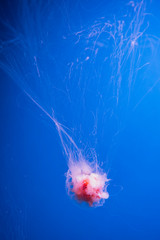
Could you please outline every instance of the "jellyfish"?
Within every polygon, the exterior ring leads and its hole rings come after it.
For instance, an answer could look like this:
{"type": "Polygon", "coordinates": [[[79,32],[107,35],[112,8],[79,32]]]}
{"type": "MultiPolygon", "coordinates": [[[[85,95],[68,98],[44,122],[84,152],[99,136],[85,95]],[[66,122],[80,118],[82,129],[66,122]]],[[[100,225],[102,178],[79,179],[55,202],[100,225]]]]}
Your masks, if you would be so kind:
{"type": "Polygon", "coordinates": [[[99,206],[103,204],[105,200],[109,198],[109,193],[107,192],[107,188],[109,179],[107,177],[106,173],[103,173],[99,170],[97,170],[97,166],[99,168],[96,163],[92,164],[88,162],[82,157],[83,158],[76,162],[74,161],[69,161],[69,167],[68,171],[66,175],[66,185],[68,190],[74,197],[78,202],[85,202],[91,207],[95,206],[99,206]]]}
{"type": "MultiPolygon", "coordinates": [[[[141,70],[145,69],[149,62],[141,54],[145,51],[146,35],[149,25],[144,20],[146,16],[144,0],[138,1],[135,5],[132,0],[128,5],[133,10],[129,10],[129,22],[127,25],[126,13],[122,19],[114,18],[110,21],[104,17],[98,18],[91,26],[81,27],[75,33],[67,21],[69,14],[67,14],[67,18],[61,15],[60,24],[63,24],[62,33],[59,24],[54,24],[58,9],[63,12],[63,7],[61,3],[49,1],[45,2],[34,0],[19,1],[18,9],[13,13],[14,21],[2,21],[2,30],[4,35],[0,41],[0,68],[12,78],[28,97],[52,122],[57,131],[65,158],[67,162],[68,170],[65,175],[67,193],[73,198],[80,203],[85,203],[90,207],[102,206],[105,200],[109,198],[108,188],[110,180],[107,173],[101,168],[103,161],[98,159],[95,148],[94,153],[90,158],[86,155],[81,143],[75,140],[75,134],[71,133],[68,124],[64,124],[57,113],[57,109],[63,110],[63,106],[67,100],[68,105],[64,107],[65,110],[69,116],[74,113],[75,119],[79,118],[77,125],[81,125],[81,129],[85,125],[86,136],[94,138],[97,132],[98,125],[105,127],[100,130],[99,139],[102,139],[101,134],[105,135],[102,141],[106,142],[105,137],[115,136],[119,129],[114,130],[107,135],[103,134],[105,128],[110,130],[110,122],[118,120],[118,127],[123,120],[119,117],[124,117],[125,113],[131,93],[131,88],[134,84],[138,74],[141,76],[141,70]],[[94,127],[90,133],[87,129],[90,123],[85,116],[90,112],[95,121],[94,127]],[[71,51],[65,56],[65,50],[71,47],[71,51]],[[79,104],[81,108],[78,114],[77,107],[79,104]],[[50,107],[46,106],[50,99],[50,107]],[[69,110],[70,104],[75,106],[69,110]],[[60,42],[62,48],[57,47],[60,42]],[[74,56],[72,56],[70,52],[74,52],[74,56]],[[80,123],[85,121],[84,125],[80,123]]],[[[67,122],[64,113],[63,120],[67,122]]]]}
{"type": "MultiPolygon", "coordinates": [[[[0,68],[7,73],[9,77],[13,79],[22,90],[25,95],[51,120],[56,129],[59,136],[64,156],[67,160],[68,170],[66,174],[66,185],[67,193],[73,198],[80,203],[84,202],[91,207],[101,206],[109,196],[107,189],[109,180],[106,173],[100,168],[97,158],[95,160],[95,154],[93,160],[88,160],[82,149],[78,147],[73,138],[67,131],[65,126],[59,122],[55,116],[56,114],[53,105],[52,108],[52,114],[44,107],[47,96],[45,93],[45,84],[54,88],[54,84],[51,80],[52,70],[48,65],[53,63],[51,59],[51,55],[48,56],[48,48],[47,43],[41,40],[41,32],[36,31],[41,22],[46,23],[42,21],[41,8],[36,9],[37,15],[32,16],[31,12],[33,5],[30,5],[28,0],[22,3],[23,11],[26,12],[27,18],[21,16],[23,25],[21,30],[17,29],[18,25],[14,26],[8,24],[4,24],[7,29],[7,33],[12,36],[11,39],[3,40],[1,43],[1,53],[0,68]],[[47,73],[49,76],[49,72],[51,76],[47,78],[47,73]],[[41,64],[40,62],[42,58],[43,62],[41,64]],[[49,64],[45,66],[45,62],[49,64]],[[36,16],[38,21],[36,23],[36,16]]],[[[33,1],[36,7],[37,2],[33,0],[33,1]]],[[[47,23],[46,27],[48,27],[47,23]]],[[[49,91],[51,91],[50,87],[49,91]]]]}
{"type": "Polygon", "coordinates": [[[54,124],[56,128],[61,141],[65,156],[66,156],[68,165],[68,170],[66,174],[66,188],[69,195],[70,196],[80,203],[86,202],[89,207],[96,207],[104,205],[105,200],[109,198],[109,194],[107,190],[109,183],[110,179],[107,178],[107,174],[103,172],[103,171],[98,164],[97,157],[91,162],[83,156],[82,150],[78,148],[72,137],[66,132],[63,125],[58,122],[55,117],[50,115],[35,99],[26,92],[25,93],[38,108],[42,110],[42,111],[54,124]]]}

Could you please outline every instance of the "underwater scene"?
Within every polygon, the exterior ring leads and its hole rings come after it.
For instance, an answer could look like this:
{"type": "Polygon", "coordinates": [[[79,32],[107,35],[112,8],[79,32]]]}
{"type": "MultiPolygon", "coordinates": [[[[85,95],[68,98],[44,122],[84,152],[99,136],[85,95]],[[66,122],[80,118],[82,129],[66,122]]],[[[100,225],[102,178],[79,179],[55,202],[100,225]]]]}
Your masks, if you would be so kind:
{"type": "Polygon", "coordinates": [[[143,239],[160,240],[160,2],[156,0],[139,0],[135,1],[119,0],[45,0],[0,0],[0,104],[1,108],[0,127],[1,142],[0,163],[0,240],[76,240],[136,240],[143,239]]]}

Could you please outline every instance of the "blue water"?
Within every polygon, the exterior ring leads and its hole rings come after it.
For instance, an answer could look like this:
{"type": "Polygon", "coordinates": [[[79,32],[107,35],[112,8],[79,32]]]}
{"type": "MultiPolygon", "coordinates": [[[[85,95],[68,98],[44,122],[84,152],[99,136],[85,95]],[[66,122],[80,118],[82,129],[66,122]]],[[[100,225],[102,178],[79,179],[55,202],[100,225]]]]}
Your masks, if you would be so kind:
{"type": "MultiPolygon", "coordinates": [[[[40,1],[30,1],[29,9],[26,0],[22,8],[19,1],[1,1],[0,66],[1,70],[0,85],[1,120],[0,129],[1,140],[0,171],[0,239],[5,240],[77,239],[90,240],[145,239],[160,240],[160,234],[160,141],[160,81],[160,72],[159,67],[160,57],[160,33],[159,0],[134,2],[122,1],[49,1],[41,7],[40,1]],[[67,159],[55,125],[37,105],[24,93],[29,94],[51,115],[57,119],[83,152],[86,158],[92,161],[92,157],[96,153],[98,162],[111,180],[108,189],[110,196],[102,207],[92,208],[77,203],[68,196],[65,185],[65,174],[68,170],[67,159]],[[104,29],[105,23],[112,25],[104,29]],[[114,38],[109,36],[114,32],[114,38]],[[120,22],[122,28],[118,28],[120,22]],[[14,26],[14,30],[8,26],[14,26]]],[[[65,138],[66,144],[70,144],[65,138]]]]}

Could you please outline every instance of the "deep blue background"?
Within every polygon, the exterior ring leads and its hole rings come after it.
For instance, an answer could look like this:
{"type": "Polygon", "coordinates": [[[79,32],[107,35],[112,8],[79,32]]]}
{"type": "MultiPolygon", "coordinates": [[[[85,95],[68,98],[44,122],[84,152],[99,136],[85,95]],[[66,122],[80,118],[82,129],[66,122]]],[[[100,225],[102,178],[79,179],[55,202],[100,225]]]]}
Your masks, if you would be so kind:
{"type": "MultiPolygon", "coordinates": [[[[32,103],[24,93],[22,86],[18,81],[14,81],[2,70],[0,77],[0,104],[1,108],[0,119],[0,134],[1,138],[0,151],[0,239],[5,240],[14,239],[18,240],[25,239],[58,239],[99,239],[103,240],[120,239],[160,239],[160,113],[160,83],[156,84],[152,91],[148,92],[160,75],[158,47],[155,54],[144,85],[143,81],[147,73],[143,72],[137,77],[133,97],[127,106],[123,106],[123,97],[120,106],[116,112],[117,121],[108,120],[109,124],[102,122],[103,116],[98,114],[97,118],[100,122],[97,136],[94,143],[94,136],[89,136],[90,118],[86,113],[92,108],[93,98],[90,104],[89,100],[78,105],[75,93],[75,83],[68,84],[72,102],[65,103],[65,99],[56,89],[54,97],[49,86],[42,85],[38,92],[41,103],[48,111],[54,108],[57,117],[68,127],[72,129],[71,134],[79,145],[81,140],[91,148],[93,141],[98,155],[104,163],[104,169],[112,180],[108,190],[111,195],[103,207],[97,208],[82,207],[69,198],[65,189],[65,173],[67,169],[67,162],[57,133],[52,122],[32,103]],[[111,136],[115,133],[115,127],[118,132],[116,137],[111,136]],[[147,92],[140,104],[136,105],[147,92]],[[117,122],[120,122],[120,127],[117,127],[117,122]],[[48,89],[46,93],[42,91],[48,89]]],[[[44,67],[43,74],[54,72],[52,82],[64,91],[65,81],[61,81],[69,68],[66,62],[74,61],[74,53],[77,57],[83,49],[83,45],[73,50],[73,37],[68,41],[66,47],[62,48],[63,42],[58,41],[59,37],[77,31],[83,26],[90,26],[96,19],[106,15],[109,19],[113,14],[119,17],[126,5],[126,1],[59,1],[59,3],[54,2],[55,20],[53,31],[55,31],[53,42],[55,49],[53,56],[53,66],[46,66],[44,58],[40,65],[44,67]]],[[[160,34],[159,24],[159,4],[157,0],[152,3],[148,2],[150,11],[152,15],[150,22],[151,33],[158,38],[160,34]]],[[[16,13],[16,0],[14,6],[2,2],[4,19],[15,19],[14,10],[16,13]]],[[[94,79],[93,69],[83,68],[84,83],[88,83],[87,79],[88,73],[94,79]]],[[[95,104],[95,112],[102,114],[101,106],[95,104]]],[[[7,34],[7,30],[1,29],[4,39],[7,34]]],[[[24,69],[30,70],[30,65],[24,65],[24,69]]],[[[86,92],[88,100],[92,94],[86,92]]],[[[148,56],[144,52],[144,62],[148,56]]],[[[102,73],[101,81],[105,80],[102,73]]],[[[100,84],[98,90],[104,87],[100,84]]],[[[76,72],[72,80],[76,78],[76,72]]],[[[84,88],[89,87],[84,84],[84,88]]],[[[91,87],[96,88],[96,84],[91,87]]]]}

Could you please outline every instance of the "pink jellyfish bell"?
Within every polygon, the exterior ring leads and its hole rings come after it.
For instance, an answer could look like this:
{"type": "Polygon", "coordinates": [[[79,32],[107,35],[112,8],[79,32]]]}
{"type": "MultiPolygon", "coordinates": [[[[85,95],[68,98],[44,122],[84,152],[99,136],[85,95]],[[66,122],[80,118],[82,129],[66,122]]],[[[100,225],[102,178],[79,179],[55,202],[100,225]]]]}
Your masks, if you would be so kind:
{"type": "Polygon", "coordinates": [[[97,162],[93,168],[90,163],[89,163],[83,159],[83,160],[76,162],[70,162],[69,167],[69,169],[67,173],[67,178],[66,182],[67,186],[69,192],[74,194],[75,199],[80,202],[84,202],[88,203],[90,207],[95,206],[99,206],[103,205],[104,201],[109,198],[109,193],[108,195],[107,188],[109,179],[107,177],[105,173],[101,173],[100,169],[97,165],[97,162]]]}

